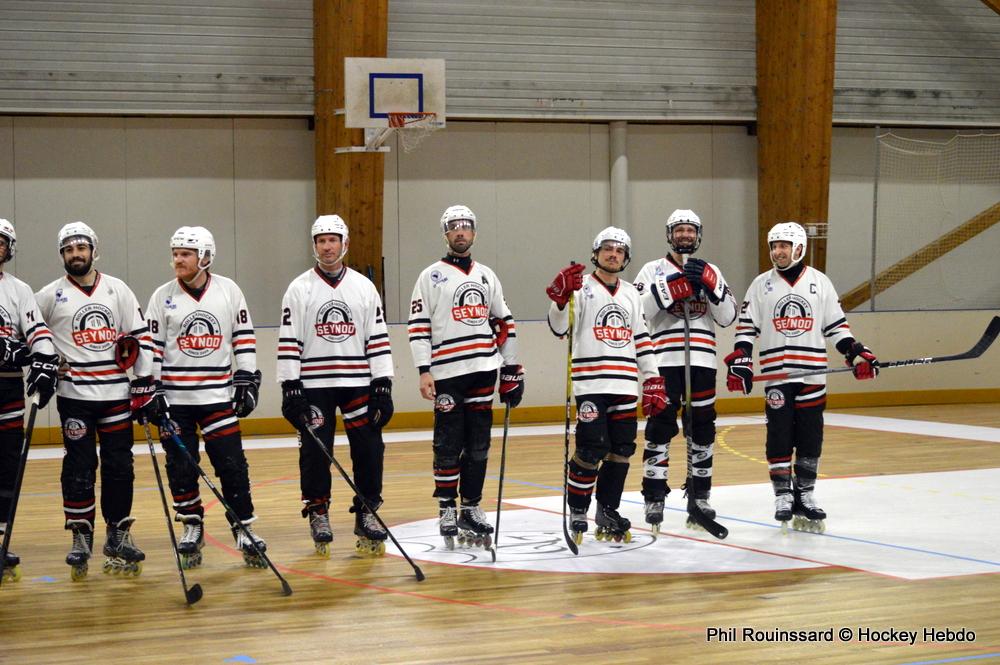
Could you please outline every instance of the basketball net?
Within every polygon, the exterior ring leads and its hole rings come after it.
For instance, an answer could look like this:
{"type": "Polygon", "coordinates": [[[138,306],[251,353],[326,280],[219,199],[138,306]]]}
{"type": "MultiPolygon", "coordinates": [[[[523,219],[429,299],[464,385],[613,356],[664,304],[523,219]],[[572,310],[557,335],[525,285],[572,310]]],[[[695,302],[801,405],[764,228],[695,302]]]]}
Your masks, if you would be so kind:
{"type": "Polygon", "coordinates": [[[388,125],[396,131],[400,138],[404,151],[408,153],[416,149],[423,140],[433,132],[441,128],[436,121],[437,113],[429,112],[389,112],[388,117],[388,125]]]}

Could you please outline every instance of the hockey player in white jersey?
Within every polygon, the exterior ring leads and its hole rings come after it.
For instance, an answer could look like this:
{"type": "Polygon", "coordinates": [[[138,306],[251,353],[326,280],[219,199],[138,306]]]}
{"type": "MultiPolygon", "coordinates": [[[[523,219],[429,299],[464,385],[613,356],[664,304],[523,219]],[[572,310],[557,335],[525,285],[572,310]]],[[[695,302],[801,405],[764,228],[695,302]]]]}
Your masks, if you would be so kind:
{"type": "Polygon", "coordinates": [[[677,413],[685,393],[685,332],[683,301],[688,300],[691,391],[691,449],[686,451],[690,461],[691,477],[687,479],[686,491],[690,510],[692,502],[709,519],[715,519],[715,512],[708,503],[712,482],[716,411],[716,326],[727,327],[735,321],[737,314],[735,299],[718,266],[693,256],[700,246],[702,238],[702,222],[693,210],[678,209],[671,214],[666,222],[667,256],[646,263],[636,277],[635,285],[640,294],[659,368],[660,377],[651,381],[662,380],[668,397],[667,409],[646,421],[642,489],[645,502],[646,521],[657,531],[663,518],[664,500],[669,491],[668,480],[670,442],[678,432],[677,413]]]}
{"type": "MultiPolygon", "coordinates": [[[[310,427],[331,454],[334,439],[336,409],[340,408],[350,449],[355,484],[369,506],[377,510],[382,501],[384,445],[381,431],[393,415],[392,388],[393,362],[381,298],[371,281],[343,263],[349,247],[349,230],[343,219],[337,215],[318,216],[311,229],[316,265],[293,280],[283,296],[276,377],[283,391],[282,413],[300,433],[299,458],[302,516],[309,519],[310,530],[317,552],[328,556],[332,534],[328,513],[331,497],[331,463],[303,428],[310,427]]],[[[355,514],[356,551],[363,556],[379,556],[385,552],[386,531],[356,495],[349,511],[355,514]]]]}
{"type": "Polygon", "coordinates": [[[70,222],[59,231],[57,246],[67,273],[35,294],[41,311],[51,330],[66,373],[58,385],[57,402],[65,451],[61,478],[66,529],[73,531],[73,545],[66,558],[73,580],[86,576],[93,546],[96,513],[95,476],[100,465],[101,484],[101,512],[106,524],[104,571],[138,576],[145,556],[135,543],[131,531],[134,480],[129,379],[126,369],[132,366],[136,376],[147,376],[152,370],[152,351],[146,323],[135,295],[123,281],[98,271],[94,265],[99,256],[98,235],[84,222],[70,222]],[[100,438],[100,464],[96,439],[100,438]]]}
{"type": "Polygon", "coordinates": [[[599,540],[630,541],[630,520],[618,513],[637,433],[637,406],[639,387],[643,385],[643,409],[650,418],[664,409],[667,401],[661,381],[650,381],[659,377],[653,346],[648,333],[639,293],[633,285],[617,276],[627,266],[631,257],[631,241],[626,231],[608,226],[593,240],[591,261],[597,269],[583,277],[583,264],[572,264],[558,273],[545,292],[552,301],[548,314],[549,327],[556,336],[572,335],[572,385],[577,409],[576,442],[574,454],[569,463],[566,491],[574,540],[579,543],[588,529],[587,512],[596,487],[596,535],[599,540]],[[569,331],[569,308],[574,307],[573,329],[569,331]]]}
{"type": "MultiPolygon", "coordinates": [[[[208,271],[216,255],[215,239],[205,227],[182,227],[176,230],[170,242],[175,279],[159,287],[150,298],[147,313],[154,354],[152,379],[156,391],[136,394],[133,404],[140,422],[150,421],[159,427],[166,419],[196,461],[200,463],[198,429],[205,442],[205,450],[221,483],[222,494],[247,531],[230,524],[236,544],[248,566],[261,568],[268,565],[258,552],[266,549],[264,541],[254,533],[251,524],[255,519],[247,462],[242,445],[239,418],[247,417],[257,405],[261,374],[257,368],[254,326],[242,291],[233,280],[208,271]]],[[[199,475],[167,431],[160,430],[160,438],[167,456],[167,471],[177,521],[184,523],[184,531],[177,547],[184,566],[199,566],[204,537],[204,513],[199,486],[199,475]]]]}
{"type": "Polygon", "coordinates": [[[516,323],[504,299],[501,281],[489,267],[472,260],[471,251],[478,229],[476,215],[465,205],[456,205],[445,209],[440,222],[448,248],[447,255],[420,272],[410,301],[409,340],[414,362],[420,373],[419,386],[422,398],[434,401],[434,496],[439,500],[439,530],[449,548],[454,546],[454,537],[490,549],[493,530],[480,507],[488,460],[493,397],[500,369],[499,399],[513,408],[520,403],[523,393],[524,370],[517,361],[516,323]],[[461,496],[461,504],[456,512],[456,499],[461,496]]]}
{"type": "MultiPolygon", "coordinates": [[[[826,340],[832,341],[859,380],[874,379],[880,366],[873,352],[853,337],[832,282],[825,274],[803,263],[807,242],[806,231],[796,222],[777,223],[769,232],[767,239],[774,268],[757,276],[748,289],[742,305],[737,326],[734,351],[724,358],[728,368],[727,386],[730,391],[749,394],[752,388],[754,343],[759,338],[758,356],[762,374],[799,370],[823,369],[827,366],[826,340]]],[[[826,514],[817,504],[814,493],[823,438],[823,413],[826,402],[826,376],[821,374],[797,379],[765,382],[767,430],[766,451],[771,481],[775,495],[775,519],[784,525],[794,517],[794,528],[822,532],[826,514]]]]}
{"type": "MultiPolygon", "coordinates": [[[[52,341],[52,336],[40,311],[30,287],[12,274],[4,271],[4,266],[14,257],[16,248],[16,233],[13,225],[6,219],[0,219],[0,542],[6,532],[24,435],[25,391],[30,396],[38,394],[39,408],[45,407],[56,389],[58,360],[52,341]],[[28,367],[26,383],[23,374],[23,367],[28,367]]],[[[7,550],[0,564],[5,579],[20,579],[19,557],[7,550]]]]}

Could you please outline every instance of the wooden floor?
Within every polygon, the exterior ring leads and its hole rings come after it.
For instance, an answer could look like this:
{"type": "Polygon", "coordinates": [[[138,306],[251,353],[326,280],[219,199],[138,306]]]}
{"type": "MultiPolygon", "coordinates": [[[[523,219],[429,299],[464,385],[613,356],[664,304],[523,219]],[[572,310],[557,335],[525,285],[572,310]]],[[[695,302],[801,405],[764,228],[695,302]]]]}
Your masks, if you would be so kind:
{"type": "MultiPolygon", "coordinates": [[[[143,575],[135,580],[101,575],[99,558],[85,582],[71,583],[64,559],[70,538],[62,528],[59,489],[60,460],[33,460],[29,465],[12,548],[23,558],[24,580],[0,588],[0,662],[5,663],[380,663],[568,663],[761,662],[799,659],[809,663],[912,663],[1000,655],[1000,574],[906,581],[844,568],[733,574],[663,575],[536,573],[420,563],[428,579],[419,584],[401,558],[363,559],[354,556],[348,488],[335,482],[334,547],[330,559],[316,557],[300,514],[296,450],[286,448],[249,452],[260,531],[295,593],[285,598],[271,572],[245,569],[224,528],[222,511],[205,491],[209,539],[203,567],[189,572],[189,580],[204,586],[204,600],[189,609],[184,603],[148,455],[136,458],[135,534],[148,557],[143,575]],[[706,642],[707,627],[803,630],[867,626],[881,628],[966,627],[977,631],[976,643],[728,643],[706,642]]],[[[952,440],[936,438],[828,427],[821,471],[831,476],[895,474],[1000,467],[1000,444],[952,440]]],[[[435,514],[428,442],[391,443],[387,451],[383,516],[390,525],[430,518],[435,514]]],[[[544,495],[561,482],[562,436],[510,438],[505,496],[512,498],[544,495]]],[[[727,427],[716,460],[717,486],[765,482],[761,426],[727,427]]],[[[855,409],[849,413],[1000,427],[1000,405],[855,409]]],[[[497,458],[492,459],[486,497],[496,494],[497,458]]],[[[633,469],[627,489],[638,490],[640,476],[633,469]]]]}

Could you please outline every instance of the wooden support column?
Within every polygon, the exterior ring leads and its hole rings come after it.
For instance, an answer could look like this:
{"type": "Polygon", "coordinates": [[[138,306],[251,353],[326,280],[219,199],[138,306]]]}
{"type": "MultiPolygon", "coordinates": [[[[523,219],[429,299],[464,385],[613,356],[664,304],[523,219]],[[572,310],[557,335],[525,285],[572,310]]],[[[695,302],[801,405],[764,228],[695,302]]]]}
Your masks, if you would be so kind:
{"type": "Polygon", "coordinates": [[[345,219],[350,230],[350,247],[346,260],[349,265],[371,278],[381,292],[382,282],[382,252],[384,157],[381,153],[335,153],[335,147],[364,145],[364,129],[346,129],[344,115],[335,115],[334,110],[344,108],[344,57],[387,57],[388,0],[314,0],[315,161],[316,179],[316,214],[338,214],[345,219]]]}
{"type": "MultiPolygon", "coordinates": [[[[771,267],[765,242],[767,232],[776,222],[795,221],[803,224],[828,221],[829,183],[836,30],[836,0],[756,0],[758,130],[758,236],[759,266],[762,271],[771,267]]],[[[811,241],[813,250],[810,264],[825,271],[826,241],[811,241]]]]}

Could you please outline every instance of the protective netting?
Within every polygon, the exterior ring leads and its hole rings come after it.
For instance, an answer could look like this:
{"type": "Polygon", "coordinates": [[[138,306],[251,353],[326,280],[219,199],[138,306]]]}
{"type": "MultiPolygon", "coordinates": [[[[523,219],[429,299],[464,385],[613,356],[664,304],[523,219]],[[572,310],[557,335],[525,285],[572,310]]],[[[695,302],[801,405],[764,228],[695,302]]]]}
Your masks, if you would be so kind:
{"type": "Polygon", "coordinates": [[[948,141],[915,140],[888,133],[877,137],[877,156],[873,280],[875,294],[871,308],[878,310],[1000,308],[1000,134],[957,134],[948,141]]]}

